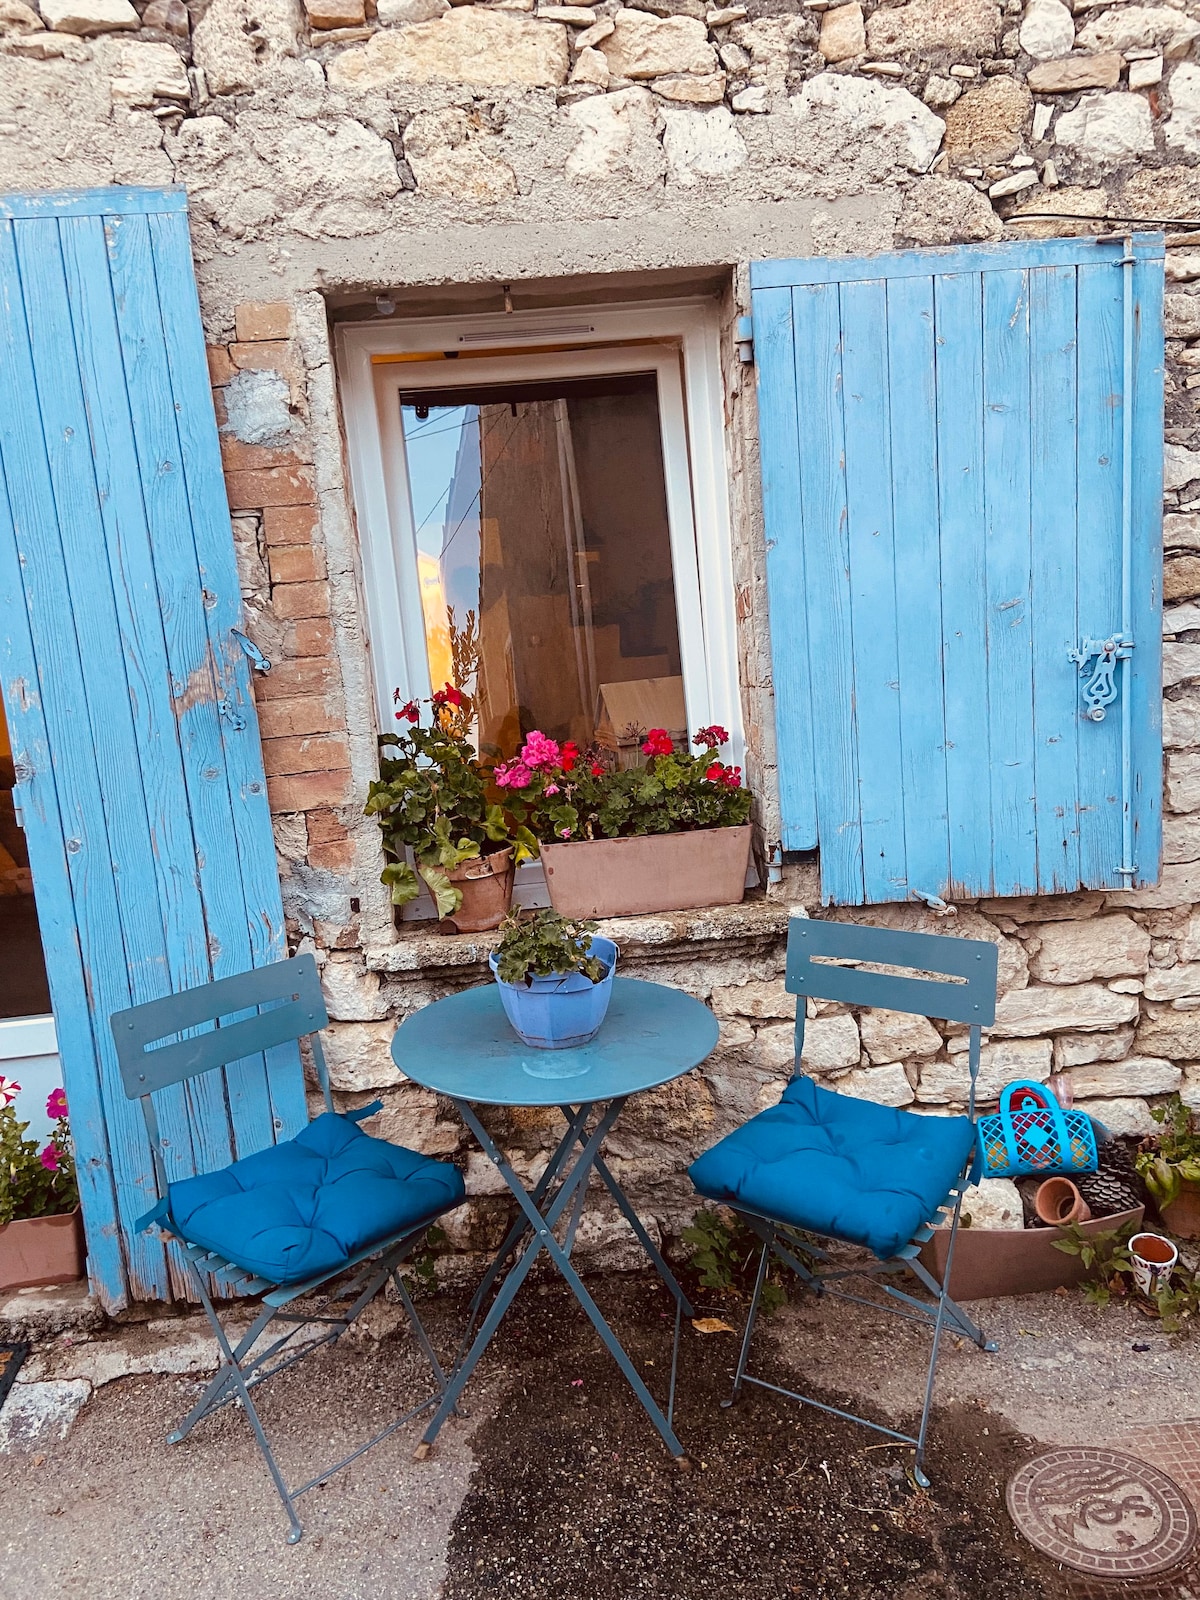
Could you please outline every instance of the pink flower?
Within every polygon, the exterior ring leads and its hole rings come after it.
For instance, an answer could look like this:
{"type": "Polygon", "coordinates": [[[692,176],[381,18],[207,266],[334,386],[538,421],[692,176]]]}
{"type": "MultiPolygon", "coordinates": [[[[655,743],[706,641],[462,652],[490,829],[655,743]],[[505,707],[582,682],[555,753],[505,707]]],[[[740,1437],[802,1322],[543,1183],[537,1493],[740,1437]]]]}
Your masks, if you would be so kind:
{"type": "Polygon", "coordinates": [[[40,1153],[39,1159],[46,1171],[55,1172],[59,1171],[59,1160],[57,1151],[53,1144],[48,1144],[40,1153]]]}
{"type": "Polygon", "coordinates": [[[49,1096],[46,1103],[46,1115],[52,1120],[59,1120],[67,1118],[68,1114],[67,1100],[63,1089],[59,1087],[54,1089],[49,1096]]]}
{"type": "Polygon", "coordinates": [[[532,773],[527,765],[517,757],[510,761],[499,765],[494,770],[494,777],[497,787],[511,789],[526,789],[532,781],[532,773]]]}
{"type": "Polygon", "coordinates": [[[538,730],[531,730],[520,753],[520,760],[532,771],[546,771],[554,769],[559,765],[562,753],[558,742],[547,737],[538,730]]]}
{"type": "Polygon", "coordinates": [[[662,728],[649,729],[645,742],[641,746],[642,752],[649,756],[665,756],[674,753],[674,744],[668,732],[662,728]]]}
{"type": "Polygon", "coordinates": [[[726,787],[733,789],[738,789],[741,785],[741,770],[740,766],[734,766],[726,769],[722,780],[726,787]]]}
{"type": "Polygon", "coordinates": [[[564,827],[559,830],[560,836],[564,839],[569,839],[573,830],[569,827],[564,827]]]}
{"type": "Polygon", "coordinates": [[[711,750],[727,743],[729,739],[729,732],[719,725],[712,725],[698,730],[692,739],[693,744],[706,746],[711,750]]]}
{"type": "Polygon", "coordinates": [[[5,1106],[11,1104],[21,1090],[21,1084],[13,1080],[0,1075],[0,1106],[5,1106]]]}
{"type": "Polygon", "coordinates": [[[554,783],[550,783],[545,786],[544,792],[546,796],[557,794],[560,790],[560,786],[554,783]]]}

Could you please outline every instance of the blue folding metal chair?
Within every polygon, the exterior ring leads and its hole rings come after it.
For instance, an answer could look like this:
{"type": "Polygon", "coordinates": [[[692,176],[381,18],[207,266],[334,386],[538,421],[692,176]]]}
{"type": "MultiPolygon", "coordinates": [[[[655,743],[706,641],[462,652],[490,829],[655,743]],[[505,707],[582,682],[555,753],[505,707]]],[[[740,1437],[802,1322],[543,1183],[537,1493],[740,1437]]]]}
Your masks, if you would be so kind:
{"type": "Polygon", "coordinates": [[[995,944],[828,921],[790,920],[785,987],[797,996],[795,1072],[778,1105],[760,1113],[700,1157],[689,1170],[698,1192],[731,1208],[764,1242],[732,1389],[735,1399],[746,1382],[796,1399],[915,1446],[914,1480],[925,1488],[924,1455],[941,1335],[947,1326],[989,1352],[996,1348],[948,1294],[963,1192],[977,1172],[974,1106],[983,1028],[995,1021],[997,950],[995,944]],[[775,1257],[813,1291],[888,1310],[932,1328],[933,1339],[919,1430],[913,1436],[749,1374],[749,1350],[771,1257],[775,1257]],[[947,1117],[902,1111],[824,1089],[800,1072],[807,996],[965,1023],[970,1027],[968,1116],[947,1117]],[[949,1232],[943,1283],[938,1283],[918,1257],[937,1219],[949,1216],[949,1232]],[[874,1258],[842,1265],[814,1241],[812,1235],[865,1247],[874,1258]],[[882,1301],[847,1292],[836,1284],[866,1275],[883,1293],[882,1301]],[[916,1278],[917,1295],[891,1281],[904,1271],[916,1278]]]}
{"type": "Polygon", "coordinates": [[[178,1242],[223,1356],[219,1371],[168,1442],[180,1443],[200,1420],[237,1400],[245,1412],[290,1521],[289,1544],[302,1537],[295,1501],[439,1400],[447,1382],[399,1270],[434,1220],[464,1199],[463,1176],[451,1165],[366,1134],[357,1123],[381,1108],[378,1101],[347,1114],[335,1113],[319,1032],[328,1022],[314,958],[307,954],[113,1014],[111,1022],[125,1094],[142,1101],[161,1199],[136,1226],[158,1226],[178,1242]],[[347,1456],[291,1489],[277,1464],[250,1393],[257,1385],[342,1335],[391,1280],[435,1379],[435,1391],[347,1456]],[[327,1109],[296,1137],[243,1157],[215,1172],[168,1182],[153,1096],[159,1090],[307,1036],[327,1109]],[[209,1278],[221,1293],[261,1297],[260,1309],[246,1333],[232,1345],[214,1308],[209,1278]],[[329,1284],[328,1301],[349,1303],[342,1312],[298,1306],[296,1302],[329,1284]],[[290,1326],[255,1353],[257,1344],[275,1320],[290,1326]],[[297,1347],[294,1340],[309,1325],[324,1325],[327,1331],[297,1347]],[[348,1282],[334,1286],[331,1281],[349,1272],[348,1282]]]}

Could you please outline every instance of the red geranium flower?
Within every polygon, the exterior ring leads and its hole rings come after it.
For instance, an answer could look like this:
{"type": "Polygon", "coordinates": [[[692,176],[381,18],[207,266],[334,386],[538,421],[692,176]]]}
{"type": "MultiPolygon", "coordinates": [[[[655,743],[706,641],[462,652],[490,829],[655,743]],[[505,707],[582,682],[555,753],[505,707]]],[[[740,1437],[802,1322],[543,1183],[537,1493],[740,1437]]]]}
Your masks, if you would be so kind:
{"type": "Polygon", "coordinates": [[[641,747],[643,753],[650,756],[663,756],[673,754],[675,745],[666,729],[657,728],[649,730],[645,741],[641,747]]]}
{"type": "Polygon", "coordinates": [[[416,700],[410,700],[395,713],[397,720],[407,719],[411,724],[416,724],[419,720],[420,714],[419,705],[416,700]]]}
{"type": "Polygon", "coordinates": [[[461,707],[464,702],[464,697],[458,688],[447,682],[442,690],[435,692],[432,697],[432,703],[437,706],[448,704],[457,708],[461,707]]]}
{"type": "Polygon", "coordinates": [[[693,744],[706,746],[711,750],[727,743],[730,737],[728,731],[719,725],[712,725],[698,730],[692,739],[693,744]]]}
{"type": "Polygon", "coordinates": [[[569,740],[562,742],[560,749],[560,763],[564,773],[570,773],[577,763],[579,752],[576,742],[569,740]]]}
{"type": "Polygon", "coordinates": [[[725,775],[725,769],[722,763],[718,761],[714,761],[707,769],[704,775],[706,780],[712,782],[721,782],[725,775]]]}
{"type": "Polygon", "coordinates": [[[726,769],[722,780],[725,786],[733,789],[740,788],[742,780],[740,766],[734,766],[726,769]]]}
{"type": "Polygon", "coordinates": [[[590,768],[591,776],[598,777],[605,775],[605,768],[599,761],[592,761],[590,768]]]}

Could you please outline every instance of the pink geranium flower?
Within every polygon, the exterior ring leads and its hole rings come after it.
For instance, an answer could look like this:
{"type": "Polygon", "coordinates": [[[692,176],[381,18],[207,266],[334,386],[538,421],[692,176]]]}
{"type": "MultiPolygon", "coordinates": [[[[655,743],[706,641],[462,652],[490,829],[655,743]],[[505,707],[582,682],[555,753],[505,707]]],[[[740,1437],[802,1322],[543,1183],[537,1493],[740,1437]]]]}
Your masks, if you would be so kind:
{"type": "Polygon", "coordinates": [[[59,1168],[59,1162],[58,1153],[53,1144],[48,1144],[40,1153],[39,1159],[44,1168],[51,1172],[57,1172],[59,1168]]]}
{"type": "Polygon", "coordinates": [[[54,1089],[49,1096],[46,1103],[46,1115],[52,1120],[60,1120],[68,1117],[68,1105],[64,1090],[60,1087],[54,1089]]]}
{"type": "Polygon", "coordinates": [[[558,767],[561,759],[561,750],[558,742],[546,736],[538,730],[532,730],[527,737],[519,758],[523,764],[533,771],[547,771],[558,767]]]}
{"type": "Polygon", "coordinates": [[[729,741],[729,732],[719,725],[712,725],[698,730],[692,740],[693,744],[701,745],[712,749],[725,744],[729,741]]]}
{"type": "Polygon", "coordinates": [[[510,761],[499,765],[494,770],[494,777],[497,787],[511,789],[526,789],[532,781],[532,773],[527,765],[517,757],[510,761]]]}

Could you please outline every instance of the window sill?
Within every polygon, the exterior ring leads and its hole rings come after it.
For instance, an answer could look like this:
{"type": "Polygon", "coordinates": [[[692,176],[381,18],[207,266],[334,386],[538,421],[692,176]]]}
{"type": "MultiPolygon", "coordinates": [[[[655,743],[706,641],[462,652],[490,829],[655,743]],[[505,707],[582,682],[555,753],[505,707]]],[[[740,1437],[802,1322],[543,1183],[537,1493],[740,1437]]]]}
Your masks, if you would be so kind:
{"type": "MultiPolygon", "coordinates": [[[[740,904],[634,917],[607,919],[599,922],[599,931],[616,942],[625,956],[644,960],[685,947],[700,954],[707,946],[728,956],[731,944],[759,945],[785,938],[789,915],[801,909],[782,899],[766,899],[759,891],[740,904]]],[[[499,942],[498,933],[443,935],[431,930],[433,925],[409,923],[399,930],[396,942],[363,951],[367,969],[385,974],[408,974],[481,967],[499,942]]]]}

